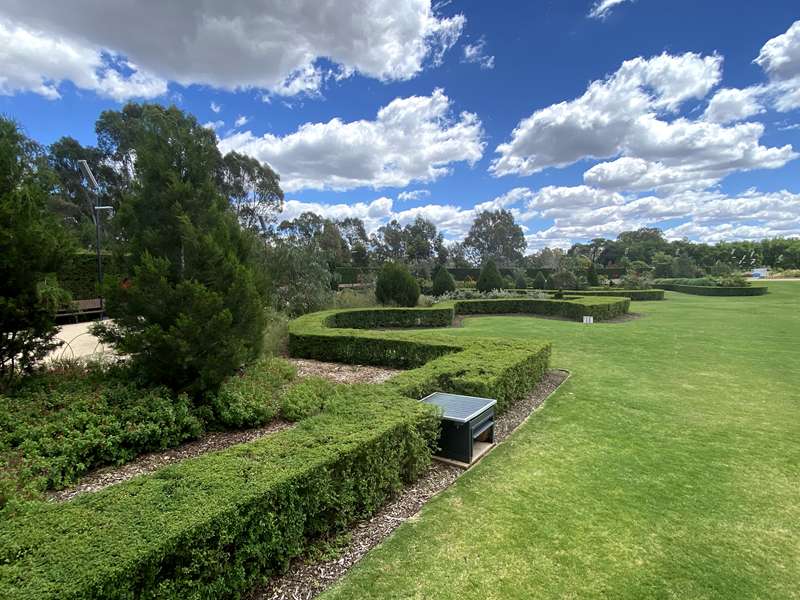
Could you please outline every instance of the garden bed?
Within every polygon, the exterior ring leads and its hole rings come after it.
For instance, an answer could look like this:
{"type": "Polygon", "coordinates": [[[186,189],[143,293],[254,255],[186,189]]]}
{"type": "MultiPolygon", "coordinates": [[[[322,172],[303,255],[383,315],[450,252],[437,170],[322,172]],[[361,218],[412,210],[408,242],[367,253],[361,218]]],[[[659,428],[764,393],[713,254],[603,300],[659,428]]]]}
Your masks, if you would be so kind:
{"type": "Polygon", "coordinates": [[[199,439],[185,443],[175,448],[145,454],[124,465],[100,468],[82,477],[76,485],[57,491],[51,491],[46,494],[49,500],[65,501],[87,492],[96,492],[115,484],[121,483],[137,476],[151,473],[165,466],[210,452],[220,451],[237,444],[254,441],[295,425],[285,420],[277,420],[265,426],[241,431],[215,432],[202,435],[199,439]]]}
{"type": "Polygon", "coordinates": [[[366,383],[375,384],[382,383],[402,371],[398,369],[365,365],[357,365],[296,358],[286,358],[296,368],[298,377],[319,377],[337,383],[366,383]]]}
{"type": "MultiPolygon", "coordinates": [[[[368,551],[388,538],[397,527],[407,520],[415,516],[431,498],[451,486],[465,470],[459,467],[435,461],[418,481],[404,488],[396,498],[369,519],[356,524],[340,538],[346,541],[332,552],[332,556],[321,560],[299,559],[293,562],[286,573],[271,580],[266,586],[257,588],[246,596],[247,600],[279,600],[288,598],[305,600],[316,597],[345,575],[368,551]]],[[[569,372],[561,370],[549,370],[531,393],[511,406],[505,413],[495,419],[495,441],[500,444],[510,435],[568,378],[569,372]]],[[[337,545],[335,539],[332,545],[337,545]]]]}

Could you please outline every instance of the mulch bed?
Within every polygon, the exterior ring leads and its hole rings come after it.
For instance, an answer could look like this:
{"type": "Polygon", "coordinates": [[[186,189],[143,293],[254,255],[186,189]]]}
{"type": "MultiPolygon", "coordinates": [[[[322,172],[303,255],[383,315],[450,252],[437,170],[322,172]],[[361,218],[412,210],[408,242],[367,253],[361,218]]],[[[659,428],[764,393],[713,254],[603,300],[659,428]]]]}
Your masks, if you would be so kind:
{"type": "Polygon", "coordinates": [[[185,443],[175,448],[141,455],[132,461],[120,466],[103,467],[92,471],[80,479],[77,484],[61,490],[47,492],[47,498],[59,502],[69,500],[82,493],[98,491],[112,485],[131,479],[136,476],[151,473],[167,465],[210,452],[222,450],[234,445],[255,440],[294,426],[294,424],[284,420],[276,420],[263,427],[237,431],[207,433],[193,441],[185,443]]]}
{"type": "Polygon", "coordinates": [[[317,376],[338,383],[366,383],[375,384],[384,382],[401,371],[397,369],[364,365],[357,365],[292,358],[285,358],[295,366],[299,377],[317,376]]]}
{"type": "MultiPolygon", "coordinates": [[[[276,600],[280,599],[305,600],[315,597],[331,586],[348,572],[368,551],[382,542],[403,522],[415,516],[428,500],[454,483],[465,470],[452,465],[434,461],[424,476],[413,484],[403,489],[397,497],[369,519],[358,523],[350,531],[349,540],[335,558],[315,562],[299,559],[293,562],[286,573],[269,581],[266,585],[255,589],[245,596],[248,600],[276,600]]],[[[495,419],[495,438],[497,442],[503,441],[541,405],[560,385],[570,374],[564,370],[550,370],[528,397],[516,403],[503,414],[495,419]]]]}

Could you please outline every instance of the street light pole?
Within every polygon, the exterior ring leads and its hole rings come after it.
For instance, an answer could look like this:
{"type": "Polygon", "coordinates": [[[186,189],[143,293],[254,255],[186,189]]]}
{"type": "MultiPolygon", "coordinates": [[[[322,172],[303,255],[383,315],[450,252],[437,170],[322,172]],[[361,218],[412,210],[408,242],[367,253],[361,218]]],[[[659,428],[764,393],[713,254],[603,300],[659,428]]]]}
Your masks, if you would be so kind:
{"type": "Polygon", "coordinates": [[[86,160],[82,159],[78,161],[79,168],[86,179],[95,198],[95,205],[93,208],[93,212],[96,228],[96,243],[97,271],[98,291],[100,303],[100,318],[102,319],[104,315],[103,282],[103,276],[101,252],[101,226],[100,222],[102,210],[113,210],[112,206],[99,206],[99,198],[96,192],[98,184],[86,160]]]}

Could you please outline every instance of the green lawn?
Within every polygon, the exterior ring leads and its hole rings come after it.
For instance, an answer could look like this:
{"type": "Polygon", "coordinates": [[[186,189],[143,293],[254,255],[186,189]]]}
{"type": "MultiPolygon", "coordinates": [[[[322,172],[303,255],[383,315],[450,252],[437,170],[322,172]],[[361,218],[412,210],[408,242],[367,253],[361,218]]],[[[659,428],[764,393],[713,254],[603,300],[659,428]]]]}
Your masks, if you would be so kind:
{"type": "Polygon", "coordinates": [[[402,526],[386,543],[374,550],[324,599],[369,598],[481,599],[490,598],[800,598],[800,282],[772,282],[767,297],[717,298],[668,293],[666,302],[633,302],[631,310],[644,316],[626,323],[591,325],[529,317],[469,318],[461,329],[441,330],[455,336],[505,336],[554,341],[553,366],[569,369],[574,374],[523,427],[447,491],[429,503],[418,518],[402,526]]]}

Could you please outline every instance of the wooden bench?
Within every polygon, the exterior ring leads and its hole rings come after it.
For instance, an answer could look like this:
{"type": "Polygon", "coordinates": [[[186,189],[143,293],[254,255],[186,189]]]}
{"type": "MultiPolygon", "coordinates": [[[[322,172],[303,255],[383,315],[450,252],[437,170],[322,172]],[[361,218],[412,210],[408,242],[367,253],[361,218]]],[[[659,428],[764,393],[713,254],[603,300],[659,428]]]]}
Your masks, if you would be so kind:
{"type": "Polygon", "coordinates": [[[58,311],[56,315],[56,319],[74,319],[76,323],[81,320],[85,320],[102,314],[102,302],[100,298],[78,300],[71,302],[69,307],[58,311]]]}

